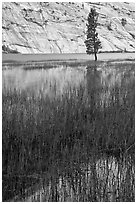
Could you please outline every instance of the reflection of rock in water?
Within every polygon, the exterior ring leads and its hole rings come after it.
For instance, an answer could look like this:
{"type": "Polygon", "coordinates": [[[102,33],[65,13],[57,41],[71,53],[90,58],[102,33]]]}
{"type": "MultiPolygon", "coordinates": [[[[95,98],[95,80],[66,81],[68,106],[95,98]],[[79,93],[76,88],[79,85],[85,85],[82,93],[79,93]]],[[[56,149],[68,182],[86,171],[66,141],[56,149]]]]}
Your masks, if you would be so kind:
{"type": "Polygon", "coordinates": [[[119,172],[119,168],[117,160],[113,157],[108,158],[103,158],[99,159],[96,163],[96,169],[98,182],[100,186],[100,191],[102,195],[100,195],[100,201],[102,201],[106,198],[103,197],[104,194],[108,196],[111,202],[116,200],[116,191],[118,188],[120,176],[122,176],[126,173],[123,171],[124,172],[119,172]]]}
{"type": "Polygon", "coordinates": [[[62,202],[75,202],[73,201],[80,202],[84,202],[88,201],[95,202],[95,201],[100,202],[109,201],[114,202],[121,199],[123,199],[121,193],[127,186],[134,189],[134,180],[135,168],[130,155],[127,160],[125,159],[119,161],[114,157],[107,157],[102,155],[99,159],[95,158],[97,157],[91,158],[90,162],[81,164],[75,167],[70,165],[70,170],[61,169],[60,175],[51,175],[51,179],[49,182],[45,183],[41,181],[37,188],[33,189],[31,195],[26,197],[24,201],[26,202],[30,201],[34,201],[57,202],[57,201],[62,202]],[[128,175],[130,178],[130,180],[127,180],[128,175]]]}
{"type": "Polygon", "coordinates": [[[41,69],[25,70],[19,67],[14,69],[8,70],[3,70],[3,89],[10,90],[10,91],[15,90],[19,90],[23,91],[24,90],[28,92],[34,93],[35,96],[39,96],[39,94],[43,93],[43,96],[47,96],[52,99],[56,97],[62,96],[64,93],[70,89],[77,89],[80,85],[80,84],[84,85],[84,79],[85,81],[84,75],[85,69],[84,71],[83,67],[78,69],[76,67],[75,69],[68,66],[67,69],[64,65],[60,65],[58,68],[46,69],[41,69]]]}
{"type": "Polygon", "coordinates": [[[126,95],[127,86],[129,86],[129,84],[132,84],[134,80],[132,76],[132,71],[129,72],[128,75],[126,75],[127,71],[126,69],[120,69],[114,65],[109,65],[105,63],[100,64],[102,65],[95,65],[87,66],[87,73],[86,77],[87,81],[87,92],[88,96],[91,106],[95,108],[96,107],[108,107],[111,103],[116,101],[117,99],[121,105],[123,103],[123,99],[126,95]]]}

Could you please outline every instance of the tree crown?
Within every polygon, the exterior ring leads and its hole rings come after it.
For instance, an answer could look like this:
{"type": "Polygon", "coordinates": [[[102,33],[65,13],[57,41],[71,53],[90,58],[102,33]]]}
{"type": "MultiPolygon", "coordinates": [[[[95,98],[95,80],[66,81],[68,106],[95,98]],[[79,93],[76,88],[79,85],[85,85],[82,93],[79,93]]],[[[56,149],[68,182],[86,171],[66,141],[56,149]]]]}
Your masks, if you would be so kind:
{"type": "Polygon", "coordinates": [[[101,49],[101,42],[98,37],[98,33],[97,33],[96,29],[98,25],[97,20],[98,22],[98,17],[99,15],[94,8],[91,8],[90,12],[88,16],[88,23],[86,24],[87,26],[87,40],[86,38],[85,43],[87,50],[86,49],[87,54],[97,53],[99,49],[100,47],[101,49]]]}

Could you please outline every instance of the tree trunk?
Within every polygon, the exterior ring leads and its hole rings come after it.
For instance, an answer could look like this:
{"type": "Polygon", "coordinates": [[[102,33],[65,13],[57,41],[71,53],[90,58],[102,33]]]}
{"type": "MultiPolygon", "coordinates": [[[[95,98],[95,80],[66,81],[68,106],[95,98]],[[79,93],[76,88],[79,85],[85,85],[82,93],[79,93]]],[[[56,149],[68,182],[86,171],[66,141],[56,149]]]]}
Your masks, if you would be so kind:
{"type": "Polygon", "coordinates": [[[95,61],[97,61],[97,53],[95,51],[94,55],[95,53],[95,61]]]}

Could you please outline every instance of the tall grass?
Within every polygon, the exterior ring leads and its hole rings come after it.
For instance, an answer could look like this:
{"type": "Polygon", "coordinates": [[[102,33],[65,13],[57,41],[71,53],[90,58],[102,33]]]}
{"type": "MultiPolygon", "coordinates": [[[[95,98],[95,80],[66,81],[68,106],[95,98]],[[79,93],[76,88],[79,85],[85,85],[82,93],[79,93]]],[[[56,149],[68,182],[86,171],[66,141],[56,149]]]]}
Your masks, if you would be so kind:
{"type": "MultiPolygon", "coordinates": [[[[17,194],[22,193],[22,188],[26,189],[30,184],[26,184],[23,178],[27,178],[33,175],[30,180],[31,184],[37,182],[39,176],[46,172],[50,172],[59,169],[63,166],[64,169],[67,168],[67,174],[71,168],[75,163],[78,166],[84,161],[88,163],[92,155],[105,154],[117,158],[117,160],[126,158],[129,154],[134,156],[134,90],[134,84],[132,83],[124,93],[121,100],[121,88],[115,87],[111,92],[108,103],[99,108],[98,104],[95,97],[96,93],[92,93],[92,97],[86,93],[85,87],[80,86],[79,89],[69,89],[62,97],[52,100],[47,96],[40,92],[38,97],[31,93],[24,91],[16,91],[4,90],[2,94],[2,100],[3,104],[2,109],[2,150],[3,191],[3,200],[7,199],[7,195],[9,192],[9,198],[13,197],[17,194]]],[[[91,199],[87,197],[86,201],[94,201],[93,195],[91,199]]],[[[128,181],[123,184],[127,186],[128,181]]],[[[54,197],[49,199],[54,201],[54,197]]],[[[132,196],[131,200],[135,199],[132,196]]]]}

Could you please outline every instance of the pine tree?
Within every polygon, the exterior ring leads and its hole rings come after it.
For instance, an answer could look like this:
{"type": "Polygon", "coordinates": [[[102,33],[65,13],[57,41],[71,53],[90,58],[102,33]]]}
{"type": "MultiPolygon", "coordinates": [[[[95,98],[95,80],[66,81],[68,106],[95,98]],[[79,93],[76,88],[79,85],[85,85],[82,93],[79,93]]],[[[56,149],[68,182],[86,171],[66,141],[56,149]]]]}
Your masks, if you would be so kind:
{"type": "Polygon", "coordinates": [[[95,61],[97,61],[97,53],[99,49],[100,47],[101,49],[101,42],[98,37],[98,33],[96,32],[98,17],[99,14],[97,13],[95,9],[91,8],[91,10],[88,16],[87,32],[87,40],[86,38],[85,43],[87,50],[86,49],[87,54],[94,54],[95,56],[95,61]]]}

